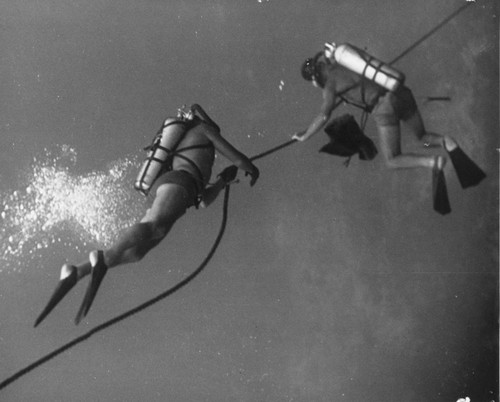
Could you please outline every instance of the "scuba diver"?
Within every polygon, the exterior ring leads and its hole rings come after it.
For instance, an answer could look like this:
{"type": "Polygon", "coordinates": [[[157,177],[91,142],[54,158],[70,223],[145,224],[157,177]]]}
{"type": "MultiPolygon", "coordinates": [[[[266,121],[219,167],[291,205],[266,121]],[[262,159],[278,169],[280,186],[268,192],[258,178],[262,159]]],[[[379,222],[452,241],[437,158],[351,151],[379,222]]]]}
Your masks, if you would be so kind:
{"type": "Polygon", "coordinates": [[[205,207],[215,200],[220,191],[235,179],[238,167],[251,176],[250,185],[254,186],[259,176],[259,170],[245,155],[240,152],[221,136],[219,127],[198,104],[194,104],[186,111],[184,107],[179,110],[176,118],[167,118],[148,150],[148,154],[135,183],[135,188],[145,195],[152,191],[156,192],[154,201],[141,220],[127,229],[109,249],[90,251],[89,260],[77,265],[63,264],[59,282],[50,300],[35,322],[35,328],[75,285],[80,280],[87,275],[91,276],[84,298],[75,320],[77,325],[88,312],[102,280],[108,269],[123,264],[139,261],[164,239],[176,221],[183,216],[189,207],[201,205],[205,207]],[[235,164],[227,168],[220,174],[214,184],[208,186],[216,150],[235,164]]]}
{"type": "Polygon", "coordinates": [[[479,183],[485,176],[484,172],[463,152],[452,137],[429,132],[425,128],[415,100],[410,89],[404,85],[405,76],[390,66],[376,59],[360,49],[348,44],[325,43],[324,50],[304,62],[301,71],[303,78],[322,90],[323,94],[323,101],[320,112],[305,131],[294,134],[292,138],[299,141],[306,140],[327,126],[333,111],[340,103],[344,102],[360,108],[366,113],[372,113],[378,130],[381,150],[387,166],[395,169],[425,167],[433,170],[433,177],[441,175],[446,162],[445,155],[429,155],[401,152],[401,122],[427,147],[443,147],[449,155],[461,184],[465,188],[479,183]]]}

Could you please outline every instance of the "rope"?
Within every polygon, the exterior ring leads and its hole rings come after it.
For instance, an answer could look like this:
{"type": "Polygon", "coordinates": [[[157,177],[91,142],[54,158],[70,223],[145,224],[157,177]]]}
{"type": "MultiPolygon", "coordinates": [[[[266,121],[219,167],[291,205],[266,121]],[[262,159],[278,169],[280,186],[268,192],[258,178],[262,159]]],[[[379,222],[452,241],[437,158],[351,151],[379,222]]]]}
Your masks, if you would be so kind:
{"type": "MultiPolygon", "coordinates": [[[[226,228],[230,186],[225,186],[222,221],[216,239],[208,254],[198,268],[177,284],[153,298],[128,311],[109,320],[97,326],[85,333],[39,359],[17,372],[0,383],[0,391],[4,388],[21,377],[67,350],[90,338],[93,335],[144,310],[169,296],[185,286],[201,273],[215,253],[221,241],[226,228]]],[[[256,155],[249,159],[254,160],[262,158],[296,142],[296,140],[292,139],[271,149],[256,155]]]]}
{"type": "Polygon", "coordinates": [[[251,161],[257,160],[284,148],[298,141],[295,139],[291,139],[282,144],[275,147],[266,151],[256,155],[250,158],[251,161]]]}
{"type": "MultiPolygon", "coordinates": [[[[205,258],[198,268],[177,284],[153,298],[128,311],[109,320],[95,327],[84,334],[76,338],[32,363],[9,377],[0,383],[0,390],[1,390],[31,371],[54,358],[65,351],[88,339],[93,335],[101,331],[142,311],[174,293],[189,283],[202,272],[215,253],[221,241],[226,228],[229,196],[229,186],[226,186],[224,195],[223,212],[222,220],[220,228],[214,244],[205,258]]],[[[408,48],[392,61],[388,64],[393,64],[403,57],[457,15],[471,3],[467,2],[466,4],[458,9],[444,20],[428,33],[408,48]]],[[[282,144],[254,156],[249,159],[253,161],[262,158],[280,150],[296,142],[298,140],[292,139],[282,144]]],[[[363,127],[366,123],[366,119],[362,118],[363,127]]],[[[336,107],[342,103],[342,99],[334,106],[336,107]]]]}
{"type": "Polygon", "coordinates": [[[463,6],[459,8],[447,17],[441,22],[418,40],[399,55],[388,64],[391,65],[395,63],[405,56],[429,37],[434,34],[434,33],[445,25],[460,13],[467,7],[474,3],[467,1],[463,6]]]}
{"type": "MultiPolygon", "coordinates": [[[[463,6],[454,11],[454,12],[444,19],[437,25],[426,34],[424,35],[401,53],[391,61],[387,64],[392,65],[394,64],[404,57],[437,31],[445,25],[459,14],[466,8],[474,2],[467,1],[463,6]]],[[[345,102],[341,99],[335,104],[334,109],[336,109],[341,103],[345,102]]]]}
{"type": "Polygon", "coordinates": [[[223,213],[221,225],[216,239],[208,254],[196,270],[177,284],[153,298],[126,312],[99,325],[82,335],[76,338],[20,370],[0,383],[0,390],[36,368],[47,362],[67,350],[86,340],[95,334],[131,316],[136,314],[167,297],[183,287],[193,280],[197,276],[198,276],[212,258],[219,245],[224,233],[227,221],[229,194],[229,186],[225,186],[223,213]]]}

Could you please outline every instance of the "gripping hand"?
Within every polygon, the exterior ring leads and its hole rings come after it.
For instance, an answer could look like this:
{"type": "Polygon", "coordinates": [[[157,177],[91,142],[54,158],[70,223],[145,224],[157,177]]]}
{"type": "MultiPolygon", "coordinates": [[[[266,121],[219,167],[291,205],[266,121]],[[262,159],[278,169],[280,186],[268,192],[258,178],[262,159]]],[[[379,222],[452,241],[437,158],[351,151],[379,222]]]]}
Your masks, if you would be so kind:
{"type": "Polygon", "coordinates": [[[292,137],[292,139],[302,142],[306,140],[306,137],[305,139],[304,135],[306,131],[304,131],[306,130],[295,133],[292,137]]]}
{"type": "Polygon", "coordinates": [[[223,170],[218,176],[219,177],[223,180],[226,184],[234,181],[236,177],[238,169],[236,166],[232,165],[223,170]]]}
{"type": "Polygon", "coordinates": [[[247,171],[245,174],[246,176],[251,175],[250,186],[253,186],[256,182],[260,175],[259,169],[254,165],[252,171],[247,171]]]}

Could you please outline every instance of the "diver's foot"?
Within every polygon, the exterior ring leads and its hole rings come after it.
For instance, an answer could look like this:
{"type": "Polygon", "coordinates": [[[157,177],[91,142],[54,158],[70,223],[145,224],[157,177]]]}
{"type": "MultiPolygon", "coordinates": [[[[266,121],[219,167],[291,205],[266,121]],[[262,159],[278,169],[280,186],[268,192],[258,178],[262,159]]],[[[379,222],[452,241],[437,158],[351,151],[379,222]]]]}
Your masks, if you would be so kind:
{"type": "Polygon", "coordinates": [[[463,151],[456,141],[449,137],[445,137],[443,141],[443,146],[447,152],[453,166],[462,188],[465,189],[479,184],[486,176],[485,172],[463,151]]]}
{"type": "Polygon", "coordinates": [[[427,141],[423,142],[424,149],[425,148],[431,149],[436,148],[441,148],[443,145],[442,141],[439,141],[433,140],[431,141],[427,141]]]}
{"type": "Polygon", "coordinates": [[[441,171],[443,170],[445,165],[446,165],[447,159],[443,156],[439,155],[434,158],[434,161],[433,170],[437,171],[441,171]]]}
{"type": "Polygon", "coordinates": [[[443,140],[443,145],[444,149],[448,152],[450,152],[457,148],[458,147],[458,143],[452,138],[447,136],[445,136],[443,140]]]}
{"type": "Polygon", "coordinates": [[[108,268],[104,261],[104,256],[103,251],[99,250],[95,250],[90,253],[89,258],[92,267],[91,278],[89,283],[82,303],[75,319],[75,324],[79,324],[79,323],[87,314],[91,306],[96,295],[100,285],[106,273],[108,268]]]}
{"type": "Polygon", "coordinates": [[[443,169],[445,165],[447,159],[442,156],[435,156],[435,163],[432,172],[433,201],[433,207],[435,211],[443,215],[447,214],[451,212],[451,208],[449,200],[448,195],[445,176],[443,169]]]}
{"type": "Polygon", "coordinates": [[[68,264],[64,264],[61,271],[60,279],[54,292],[51,298],[46,306],[35,322],[34,327],[38,326],[43,320],[54,308],[75,285],[78,280],[77,269],[73,266],[68,264]]]}

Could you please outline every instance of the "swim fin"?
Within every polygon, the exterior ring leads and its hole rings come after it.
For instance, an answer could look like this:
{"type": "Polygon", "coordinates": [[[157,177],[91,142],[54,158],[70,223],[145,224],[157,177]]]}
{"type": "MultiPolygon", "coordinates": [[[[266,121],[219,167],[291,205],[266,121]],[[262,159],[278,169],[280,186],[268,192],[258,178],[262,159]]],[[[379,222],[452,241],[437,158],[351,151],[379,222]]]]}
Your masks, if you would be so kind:
{"type": "Polygon", "coordinates": [[[433,190],[433,207],[435,211],[443,215],[447,214],[451,212],[451,207],[449,201],[446,183],[444,172],[442,167],[437,166],[439,165],[436,161],[436,167],[435,165],[432,172],[433,190]]]}
{"type": "Polygon", "coordinates": [[[471,160],[469,156],[457,145],[453,150],[449,151],[445,148],[451,160],[460,183],[463,189],[479,184],[486,176],[484,172],[475,162],[471,160]]]}
{"type": "Polygon", "coordinates": [[[372,160],[376,156],[378,152],[372,140],[366,136],[352,115],[346,114],[334,119],[324,130],[329,138],[329,142],[318,151],[334,155],[351,158],[357,152],[361,160],[372,160]]]}
{"type": "Polygon", "coordinates": [[[77,271],[76,267],[70,265],[66,265],[63,269],[64,270],[65,268],[70,270],[70,274],[58,282],[57,286],[48,303],[44,309],[38,317],[35,322],[34,327],[37,327],[45,318],[65,296],[76,284],[78,280],[77,275],[77,271]]]}
{"type": "Polygon", "coordinates": [[[91,306],[96,295],[100,285],[106,273],[108,268],[104,262],[104,255],[102,250],[91,251],[89,258],[92,267],[91,278],[89,283],[82,303],[75,319],[75,324],[79,325],[79,323],[87,314],[91,306]]]}

